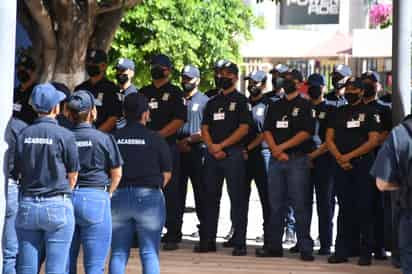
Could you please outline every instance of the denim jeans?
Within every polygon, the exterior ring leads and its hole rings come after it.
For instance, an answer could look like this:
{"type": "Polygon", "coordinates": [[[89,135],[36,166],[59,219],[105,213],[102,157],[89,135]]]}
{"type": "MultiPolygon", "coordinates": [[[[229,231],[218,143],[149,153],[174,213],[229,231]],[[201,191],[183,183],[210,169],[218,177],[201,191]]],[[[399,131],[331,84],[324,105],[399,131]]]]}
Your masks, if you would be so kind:
{"type": "Polygon", "coordinates": [[[19,252],[17,272],[21,274],[37,274],[39,271],[39,258],[41,251],[44,245],[46,255],[45,266],[45,273],[51,273],[56,274],[65,273],[74,229],[74,215],[72,201],[67,195],[60,195],[52,197],[23,196],[20,201],[16,221],[16,225],[19,242],[19,252]]]}
{"type": "Polygon", "coordinates": [[[77,269],[77,260],[79,253],[80,246],[82,245],[84,270],[86,274],[93,274],[104,273],[105,262],[109,252],[112,234],[112,223],[109,193],[103,190],[88,188],[77,188],[73,193],[72,198],[75,216],[75,228],[70,253],[70,273],[75,274],[77,269]]]}
{"type": "Polygon", "coordinates": [[[401,209],[400,212],[399,236],[399,246],[400,252],[401,266],[403,274],[412,274],[412,236],[411,232],[412,228],[412,209],[401,209]]]}
{"type": "Polygon", "coordinates": [[[289,156],[291,160],[285,161],[279,161],[273,158],[270,159],[268,177],[268,193],[271,217],[270,222],[271,230],[274,232],[271,239],[267,239],[269,247],[274,250],[282,250],[282,239],[284,223],[283,218],[286,208],[286,202],[290,199],[295,212],[297,227],[297,238],[302,252],[312,252],[313,246],[313,242],[310,236],[310,221],[307,208],[311,203],[308,193],[310,192],[309,167],[309,162],[307,156],[293,157],[289,156]]]}
{"type": "Polygon", "coordinates": [[[143,268],[143,274],[160,274],[159,257],[160,239],[165,220],[165,201],[161,189],[138,187],[127,187],[120,188],[113,194],[111,203],[112,209],[113,237],[111,247],[110,270],[110,274],[124,274],[135,234],[137,233],[139,241],[139,248],[140,256],[143,268]]]}
{"type": "Polygon", "coordinates": [[[16,274],[16,260],[18,252],[18,242],[15,224],[18,207],[18,202],[19,190],[17,185],[15,181],[9,180],[7,191],[7,195],[6,212],[2,242],[3,252],[3,274],[16,274]]]}

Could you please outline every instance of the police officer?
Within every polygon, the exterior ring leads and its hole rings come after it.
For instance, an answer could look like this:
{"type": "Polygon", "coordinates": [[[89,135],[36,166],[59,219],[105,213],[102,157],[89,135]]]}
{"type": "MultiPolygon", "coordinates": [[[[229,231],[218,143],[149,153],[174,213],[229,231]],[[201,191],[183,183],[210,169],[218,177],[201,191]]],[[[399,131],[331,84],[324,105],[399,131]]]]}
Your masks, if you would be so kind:
{"type": "Polygon", "coordinates": [[[19,86],[14,90],[13,111],[13,116],[23,121],[28,124],[32,124],[37,117],[36,113],[33,109],[29,102],[33,89],[36,84],[36,65],[34,60],[30,56],[24,55],[20,57],[20,58],[16,68],[17,74],[17,78],[20,82],[19,86]]]}
{"type": "Polygon", "coordinates": [[[171,151],[173,162],[173,169],[171,183],[165,188],[166,204],[167,212],[166,223],[167,233],[161,241],[165,241],[164,250],[176,250],[181,239],[182,235],[180,230],[181,225],[179,216],[184,213],[179,212],[181,202],[179,180],[179,154],[176,143],[177,132],[184,124],[187,118],[187,110],[184,104],[183,94],[180,88],[170,83],[170,78],[172,67],[172,61],[165,55],[161,54],[152,57],[151,68],[152,84],[142,88],[140,92],[148,98],[151,115],[151,119],[147,126],[151,129],[156,131],[165,138],[171,151]]]}
{"type": "MultiPolygon", "coordinates": [[[[180,164],[181,168],[179,185],[181,186],[181,195],[179,212],[183,213],[185,205],[187,190],[188,179],[190,179],[193,188],[196,212],[199,221],[202,219],[202,213],[203,209],[201,195],[205,195],[202,189],[202,180],[203,166],[205,151],[205,147],[201,137],[201,124],[203,117],[203,112],[209,98],[197,89],[200,82],[200,72],[198,68],[192,65],[186,65],[182,71],[182,87],[187,109],[187,121],[184,125],[178,132],[178,140],[177,144],[180,152],[180,164]]],[[[178,222],[182,225],[182,219],[178,222]]],[[[178,218],[183,218],[182,214],[178,218]]]]}
{"type": "Polygon", "coordinates": [[[106,78],[107,60],[107,55],[103,50],[97,49],[91,49],[87,51],[86,60],[86,71],[89,76],[88,80],[75,87],[75,91],[80,90],[86,90],[91,92],[99,103],[97,107],[98,115],[97,121],[95,121],[95,126],[100,130],[106,132],[110,132],[115,129],[117,118],[121,113],[121,104],[119,104],[116,95],[119,90],[115,84],[106,78]]]}
{"type": "Polygon", "coordinates": [[[326,137],[328,148],[336,160],[338,166],[335,172],[335,186],[339,204],[338,231],[336,242],[335,254],[329,258],[328,262],[333,264],[346,262],[352,247],[357,244],[360,250],[359,266],[371,265],[371,256],[373,240],[373,201],[374,185],[369,182],[369,171],[374,159],[374,150],[378,144],[379,138],[380,118],[373,108],[362,103],[362,98],[364,94],[364,86],[360,78],[351,77],[347,82],[345,90],[345,98],[348,104],[336,110],[335,116],[330,119],[326,137]],[[351,232],[358,223],[360,228],[360,234],[351,232]]]}
{"type": "Polygon", "coordinates": [[[267,239],[268,245],[264,248],[258,251],[259,256],[264,257],[283,257],[282,245],[283,223],[283,214],[289,197],[292,204],[296,218],[297,232],[297,236],[302,260],[307,261],[313,261],[313,242],[310,236],[310,221],[307,207],[310,203],[308,194],[310,191],[309,168],[309,160],[306,154],[310,149],[310,137],[314,134],[315,123],[313,117],[313,111],[310,102],[300,96],[296,88],[296,83],[292,80],[284,80],[283,85],[285,97],[270,106],[264,122],[264,134],[265,140],[268,144],[272,153],[272,157],[269,164],[268,183],[268,193],[271,216],[270,222],[273,235],[271,239],[267,239]]]}
{"type": "MultiPolygon", "coordinates": [[[[120,92],[116,93],[117,98],[117,106],[119,108],[119,113],[124,100],[124,98],[130,94],[138,92],[137,88],[132,84],[132,80],[135,74],[135,65],[133,61],[129,59],[124,58],[120,58],[116,66],[116,79],[119,87],[119,91],[120,92]]],[[[116,124],[117,129],[124,127],[126,123],[125,117],[121,114],[116,115],[118,118],[116,124]]]]}
{"type": "Polygon", "coordinates": [[[195,246],[194,252],[203,252],[216,251],[216,239],[220,200],[222,189],[223,178],[226,178],[229,196],[231,201],[231,217],[235,232],[232,238],[233,250],[232,255],[237,256],[242,256],[246,255],[246,209],[243,200],[245,196],[244,189],[245,180],[242,138],[245,137],[252,122],[251,113],[245,96],[241,94],[236,90],[236,86],[238,79],[238,66],[232,62],[228,62],[224,66],[221,73],[221,86],[223,91],[211,99],[206,106],[202,123],[202,136],[208,148],[208,152],[205,161],[205,175],[208,179],[204,181],[205,192],[208,196],[204,199],[208,204],[204,211],[205,215],[200,231],[200,243],[195,246]]]}
{"type": "Polygon", "coordinates": [[[16,220],[16,224],[19,242],[18,273],[31,273],[35,274],[39,272],[38,265],[41,250],[44,245],[46,255],[45,268],[46,273],[65,273],[74,227],[74,215],[72,203],[69,196],[76,183],[79,169],[79,158],[74,136],[71,132],[57,125],[55,118],[59,111],[59,104],[65,97],[64,93],[58,91],[50,84],[41,84],[34,88],[31,98],[31,102],[39,117],[33,124],[22,131],[17,142],[16,161],[16,170],[21,176],[21,196],[16,220]]]}
{"type": "Polygon", "coordinates": [[[282,85],[284,78],[285,75],[289,70],[288,66],[283,64],[277,64],[270,72],[272,76],[272,88],[273,90],[265,94],[270,99],[275,102],[283,98],[283,92],[282,85]]]}
{"type": "Polygon", "coordinates": [[[66,104],[71,95],[71,91],[69,89],[65,84],[58,82],[52,82],[51,84],[58,90],[64,93],[66,97],[60,104],[60,113],[56,116],[56,120],[57,120],[59,125],[68,129],[71,129],[73,126],[72,122],[69,120],[67,111],[66,106],[66,104]]]}
{"type": "Polygon", "coordinates": [[[380,150],[371,171],[371,175],[376,177],[376,184],[379,190],[384,191],[398,191],[399,195],[395,203],[400,207],[399,242],[401,265],[403,273],[412,273],[411,242],[410,238],[411,224],[410,218],[412,206],[411,187],[412,170],[410,165],[412,152],[412,120],[409,115],[401,124],[394,128],[380,150]]]}
{"type": "Polygon", "coordinates": [[[3,257],[3,273],[8,274],[16,274],[16,262],[18,251],[18,242],[15,224],[18,207],[19,188],[18,185],[18,177],[15,171],[15,165],[14,163],[16,146],[17,140],[20,133],[27,125],[27,124],[17,118],[11,117],[6,130],[5,137],[6,143],[8,144],[8,148],[5,159],[7,159],[7,183],[6,188],[7,192],[6,201],[6,212],[4,226],[2,245],[3,257]]]}
{"type": "Polygon", "coordinates": [[[221,77],[221,72],[222,68],[228,61],[223,59],[219,59],[221,60],[216,61],[214,67],[214,76],[215,88],[210,90],[205,93],[209,98],[214,96],[218,94],[221,90],[221,85],[220,87],[221,81],[220,83],[221,77]]]}
{"type": "Polygon", "coordinates": [[[119,150],[114,138],[98,130],[93,128],[92,123],[97,117],[97,113],[94,96],[90,92],[81,90],[74,93],[69,99],[67,103],[67,109],[69,117],[73,124],[72,130],[75,136],[80,160],[80,168],[79,177],[72,196],[75,215],[75,229],[71,246],[69,265],[70,273],[77,273],[77,260],[79,253],[80,245],[82,245],[84,256],[83,264],[85,273],[103,273],[106,259],[110,246],[112,233],[110,200],[110,196],[116,189],[120,181],[122,160],[119,150]]]}
{"type": "Polygon", "coordinates": [[[149,119],[149,113],[148,100],[141,94],[133,93],[125,97],[124,106],[124,111],[127,122],[126,126],[114,133],[124,160],[123,171],[123,176],[118,189],[114,193],[112,197],[113,233],[109,274],[124,274],[129,256],[130,249],[133,243],[134,236],[136,232],[139,240],[139,251],[143,269],[143,273],[151,273],[156,274],[160,273],[159,266],[159,255],[160,239],[165,220],[165,202],[161,188],[165,187],[171,178],[172,164],[169,146],[161,136],[145,127],[149,119]]]}
{"type": "Polygon", "coordinates": [[[343,64],[338,64],[340,65],[335,66],[333,71],[332,74],[332,80],[333,90],[326,95],[325,100],[326,103],[335,107],[340,107],[346,104],[346,101],[344,97],[344,90],[345,84],[347,80],[352,74],[351,68],[343,64]]]}
{"type": "Polygon", "coordinates": [[[248,80],[249,102],[252,107],[253,123],[244,141],[244,152],[246,176],[246,189],[245,193],[246,195],[243,201],[246,205],[246,210],[249,210],[249,204],[252,180],[255,182],[258,192],[262,208],[263,218],[263,229],[264,233],[263,238],[263,242],[267,237],[271,238],[267,234],[272,232],[268,229],[269,217],[270,219],[267,191],[267,171],[264,156],[264,154],[270,154],[267,144],[263,140],[263,124],[265,115],[269,105],[271,103],[270,99],[264,96],[263,93],[266,88],[267,76],[265,72],[260,70],[258,70],[251,73],[244,79],[248,80]]]}

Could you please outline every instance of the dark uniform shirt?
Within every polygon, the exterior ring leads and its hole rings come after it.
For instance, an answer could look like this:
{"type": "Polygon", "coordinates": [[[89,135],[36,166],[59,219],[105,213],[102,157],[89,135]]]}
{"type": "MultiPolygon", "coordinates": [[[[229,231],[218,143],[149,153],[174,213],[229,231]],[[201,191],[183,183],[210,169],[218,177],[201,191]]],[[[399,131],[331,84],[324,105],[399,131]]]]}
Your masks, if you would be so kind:
{"type": "Polygon", "coordinates": [[[152,188],[162,187],[163,183],[163,172],[171,172],[172,168],[172,163],[170,149],[169,147],[163,138],[155,132],[145,127],[139,123],[135,122],[136,123],[129,123],[123,128],[119,130],[115,133],[115,137],[124,161],[123,170],[123,175],[119,187],[135,186],[142,187],[154,187],[152,188]]]}
{"type": "Polygon", "coordinates": [[[208,97],[199,91],[191,97],[186,99],[187,113],[187,120],[183,127],[178,131],[178,138],[181,139],[195,134],[199,134],[201,131],[201,124],[203,117],[203,112],[206,105],[209,99],[208,97]]]}
{"type": "Polygon", "coordinates": [[[393,126],[392,125],[392,112],[391,107],[388,106],[384,104],[379,100],[375,100],[371,102],[368,105],[374,108],[380,116],[381,122],[381,130],[386,131],[391,131],[393,126]]]}
{"type": "Polygon", "coordinates": [[[326,139],[326,130],[329,122],[328,120],[330,117],[334,112],[336,108],[332,106],[328,105],[327,105],[325,101],[323,101],[319,104],[313,106],[315,117],[315,133],[312,138],[315,146],[314,149],[318,148],[321,144],[325,143],[326,139]]]}
{"type": "Polygon", "coordinates": [[[76,144],[78,149],[80,162],[80,170],[77,185],[82,186],[106,186],[110,184],[109,174],[111,169],[120,167],[123,163],[117,144],[112,136],[95,129],[89,123],[80,123],[82,124],[75,125],[72,130],[76,139],[76,144]]]}
{"type": "Polygon", "coordinates": [[[36,84],[33,84],[33,85],[29,87],[24,91],[21,90],[21,86],[17,87],[14,91],[14,93],[13,116],[21,120],[30,125],[34,122],[34,121],[38,116],[31,105],[30,104],[30,100],[32,92],[36,84]]]}
{"type": "MultiPolygon", "coordinates": [[[[265,119],[264,126],[264,131],[270,131],[277,145],[279,145],[292,138],[299,132],[304,131],[312,135],[314,134],[315,126],[315,122],[313,110],[310,102],[298,95],[297,97],[289,101],[286,97],[270,105],[265,119]]],[[[295,147],[289,149],[284,153],[309,153],[312,147],[312,140],[308,140],[295,147]]]]}
{"type": "Polygon", "coordinates": [[[265,96],[271,100],[271,101],[276,102],[283,98],[284,95],[283,94],[276,91],[271,91],[269,92],[264,94],[265,96]]]}
{"type": "Polygon", "coordinates": [[[325,103],[334,107],[340,107],[346,105],[347,103],[346,98],[345,100],[344,96],[337,96],[334,90],[330,91],[325,97],[325,103]]]}
{"type": "Polygon", "coordinates": [[[337,109],[329,121],[328,128],[333,128],[335,131],[335,143],[340,153],[345,154],[350,152],[362,145],[363,143],[367,142],[369,133],[374,131],[379,132],[381,127],[380,117],[378,113],[371,107],[362,103],[354,106],[350,105],[346,105],[337,109]]]}
{"type": "MultiPolygon", "coordinates": [[[[141,93],[145,95],[149,102],[150,114],[151,121],[149,122],[147,126],[154,131],[158,131],[162,129],[173,120],[182,120],[186,123],[187,115],[187,111],[183,98],[183,93],[177,86],[173,85],[170,82],[157,89],[153,84],[152,84],[141,89],[141,93]]],[[[176,142],[176,133],[166,138],[166,139],[169,144],[172,144],[176,142]]]]}
{"type": "Polygon", "coordinates": [[[82,90],[86,90],[92,93],[97,100],[102,104],[96,107],[98,112],[97,119],[95,125],[97,128],[106,121],[109,117],[114,116],[120,116],[122,106],[118,99],[117,94],[119,92],[119,88],[112,82],[105,78],[101,80],[94,85],[88,80],[79,85],[75,89],[75,91],[82,90]]]}
{"type": "MultiPolygon", "coordinates": [[[[244,141],[245,145],[247,145],[251,143],[259,134],[263,133],[263,126],[266,114],[269,107],[272,101],[268,98],[264,96],[260,99],[256,101],[254,101],[249,98],[249,101],[252,106],[252,111],[253,123],[251,127],[249,129],[247,136],[246,136],[244,141]]],[[[253,151],[258,151],[264,148],[268,148],[268,147],[267,143],[263,141],[262,144],[253,149],[253,151]]]]}
{"type": "Polygon", "coordinates": [[[14,173],[15,161],[15,156],[16,148],[18,137],[20,133],[23,129],[27,127],[27,124],[21,120],[20,120],[16,118],[12,117],[9,121],[5,134],[5,140],[8,145],[7,155],[6,157],[7,161],[7,165],[8,177],[13,179],[16,180],[18,179],[18,173],[17,175],[15,171],[14,173]]]}
{"type": "Polygon", "coordinates": [[[126,124],[126,120],[122,112],[122,108],[125,97],[126,97],[130,94],[139,92],[138,91],[137,89],[133,84],[124,90],[121,90],[116,94],[118,103],[120,105],[120,109],[121,109],[118,115],[118,118],[116,122],[116,128],[118,129],[123,128],[126,124]]]}
{"type": "Polygon", "coordinates": [[[392,95],[389,93],[388,93],[384,95],[379,98],[379,101],[383,104],[391,107],[392,105],[392,95]]]}
{"type": "Polygon", "coordinates": [[[67,178],[67,173],[78,171],[80,167],[78,153],[73,133],[62,127],[58,126],[57,121],[54,119],[43,117],[37,119],[33,124],[22,131],[18,139],[16,156],[17,160],[16,165],[17,170],[22,176],[21,182],[22,192],[24,195],[43,196],[52,196],[60,194],[72,193],[67,178]]]}
{"type": "MultiPolygon", "coordinates": [[[[210,99],[205,108],[203,118],[202,125],[207,125],[209,128],[209,132],[211,136],[213,143],[220,143],[233,134],[239,127],[242,124],[252,125],[252,120],[251,109],[246,97],[242,94],[236,91],[234,91],[226,95],[221,93],[210,99]]],[[[233,146],[241,145],[241,141],[233,146]]]]}
{"type": "Polygon", "coordinates": [[[218,93],[219,95],[220,89],[215,88],[215,89],[208,90],[205,94],[206,96],[210,98],[216,96],[218,93]]]}

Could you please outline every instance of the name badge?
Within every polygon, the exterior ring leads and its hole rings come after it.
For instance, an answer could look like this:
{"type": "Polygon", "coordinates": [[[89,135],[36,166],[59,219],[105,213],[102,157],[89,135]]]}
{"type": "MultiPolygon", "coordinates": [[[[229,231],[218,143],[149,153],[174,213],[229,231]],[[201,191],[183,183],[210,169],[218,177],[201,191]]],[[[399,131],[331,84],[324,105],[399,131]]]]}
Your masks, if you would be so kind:
{"type": "Polygon", "coordinates": [[[363,113],[360,113],[359,116],[359,120],[360,122],[364,122],[365,120],[365,116],[367,116],[363,113]]]}
{"type": "Polygon", "coordinates": [[[360,127],[360,123],[362,122],[358,121],[348,121],[347,124],[347,128],[358,128],[360,127]]]}
{"type": "Polygon", "coordinates": [[[236,102],[231,102],[229,107],[229,111],[235,111],[236,109],[236,102]]]}
{"type": "Polygon", "coordinates": [[[168,93],[164,93],[162,99],[162,101],[168,101],[170,96],[170,94],[168,93]]]}
{"type": "Polygon", "coordinates": [[[264,114],[264,110],[266,109],[262,108],[258,108],[256,112],[256,115],[259,116],[263,116],[264,114]]]}
{"type": "Polygon", "coordinates": [[[326,113],[324,112],[320,112],[318,117],[320,118],[318,119],[325,119],[326,117],[326,113]]]}
{"type": "Polygon", "coordinates": [[[124,100],[124,95],[121,93],[117,93],[118,100],[121,102],[125,101],[124,100]]]}
{"type": "Polygon", "coordinates": [[[197,103],[193,104],[192,109],[192,111],[198,111],[199,109],[199,105],[200,104],[197,103]]]}
{"type": "Polygon", "coordinates": [[[276,128],[288,128],[288,121],[277,121],[276,124],[276,128]]]}
{"type": "Polygon", "coordinates": [[[155,102],[149,102],[148,104],[150,109],[155,110],[153,109],[158,109],[158,102],[154,101],[155,102]]]}
{"type": "Polygon", "coordinates": [[[220,112],[218,113],[214,113],[213,116],[213,120],[215,121],[224,120],[225,118],[225,114],[224,112],[220,112]]]}
{"type": "Polygon", "coordinates": [[[22,109],[22,105],[17,103],[13,104],[13,110],[17,112],[20,112],[22,109]]]}

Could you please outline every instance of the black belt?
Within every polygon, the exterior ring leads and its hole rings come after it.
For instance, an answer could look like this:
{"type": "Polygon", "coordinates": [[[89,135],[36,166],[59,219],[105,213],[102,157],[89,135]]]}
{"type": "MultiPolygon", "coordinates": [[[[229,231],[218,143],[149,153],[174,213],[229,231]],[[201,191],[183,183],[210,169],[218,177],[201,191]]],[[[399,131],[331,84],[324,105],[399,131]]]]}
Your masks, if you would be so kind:
{"type": "Polygon", "coordinates": [[[77,185],[73,188],[76,189],[81,189],[85,188],[88,189],[92,189],[99,190],[108,191],[109,187],[107,186],[91,186],[81,185],[77,185]]]}

